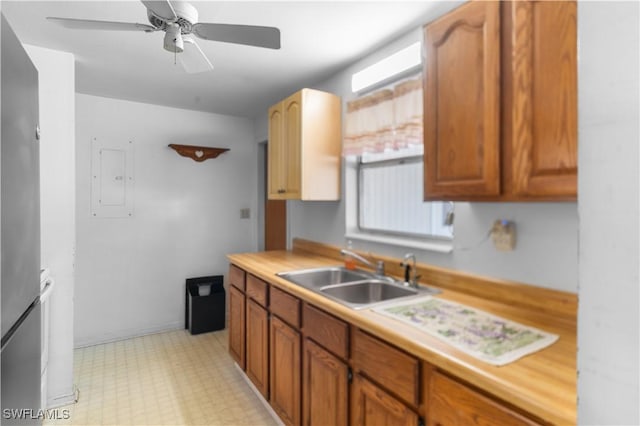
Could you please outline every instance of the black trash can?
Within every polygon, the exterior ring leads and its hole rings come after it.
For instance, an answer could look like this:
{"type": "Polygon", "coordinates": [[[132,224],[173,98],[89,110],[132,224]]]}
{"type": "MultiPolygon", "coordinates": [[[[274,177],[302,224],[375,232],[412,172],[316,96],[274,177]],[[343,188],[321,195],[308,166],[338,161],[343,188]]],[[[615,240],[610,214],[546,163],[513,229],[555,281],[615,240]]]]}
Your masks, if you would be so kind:
{"type": "Polygon", "coordinates": [[[223,285],[223,275],[217,275],[215,276],[199,277],[186,279],[186,298],[185,321],[185,328],[189,329],[191,335],[218,330],[225,329],[225,291],[223,285]]]}

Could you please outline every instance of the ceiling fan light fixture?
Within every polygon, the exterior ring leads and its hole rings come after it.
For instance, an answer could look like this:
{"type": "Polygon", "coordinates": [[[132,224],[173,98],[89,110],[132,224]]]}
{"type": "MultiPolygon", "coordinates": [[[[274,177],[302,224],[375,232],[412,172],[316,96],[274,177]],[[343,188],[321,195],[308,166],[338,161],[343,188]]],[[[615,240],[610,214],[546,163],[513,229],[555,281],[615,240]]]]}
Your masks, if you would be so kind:
{"type": "Polygon", "coordinates": [[[183,52],[184,48],[184,44],[183,39],[181,34],[181,30],[179,26],[175,24],[167,25],[166,32],[164,38],[164,49],[170,52],[175,53],[179,53],[183,52]]]}

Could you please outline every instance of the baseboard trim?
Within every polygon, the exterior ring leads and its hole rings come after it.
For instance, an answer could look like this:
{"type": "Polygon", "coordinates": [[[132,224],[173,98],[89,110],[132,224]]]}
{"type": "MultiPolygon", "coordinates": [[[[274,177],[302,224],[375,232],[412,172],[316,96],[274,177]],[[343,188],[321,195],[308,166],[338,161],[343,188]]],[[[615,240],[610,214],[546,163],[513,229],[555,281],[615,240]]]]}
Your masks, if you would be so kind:
{"type": "Polygon", "coordinates": [[[264,397],[246,375],[237,363],[234,362],[234,366],[240,374],[244,381],[248,384],[250,388],[256,395],[266,409],[279,426],[286,426],[270,405],[264,398],[264,397]]]}
{"type": "Polygon", "coordinates": [[[74,404],[77,400],[76,396],[76,392],[72,390],[73,391],[69,394],[62,395],[47,399],[47,409],[54,409],[62,407],[67,405],[74,404]]]}
{"type": "Polygon", "coordinates": [[[174,323],[166,324],[161,326],[139,329],[124,330],[119,332],[116,334],[108,336],[97,336],[82,339],[74,343],[74,349],[76,349],[114,342],[124,340],[170,331],[176,330],[184,328],[184,322],[176,322],[174,323]]]}

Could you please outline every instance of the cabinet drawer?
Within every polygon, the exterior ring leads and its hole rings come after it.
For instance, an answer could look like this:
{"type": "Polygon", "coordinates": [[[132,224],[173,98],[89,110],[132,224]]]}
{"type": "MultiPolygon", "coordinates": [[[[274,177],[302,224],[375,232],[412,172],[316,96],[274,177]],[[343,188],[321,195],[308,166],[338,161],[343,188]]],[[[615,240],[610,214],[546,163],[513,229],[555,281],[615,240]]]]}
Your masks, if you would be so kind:
{"type": "Polygon", "coordinates": [[[348,358],[349,328],[347,323],[336,318],[308,304],[304,304],[303,311],[303,325],[305,335],[313,340],[339,357],[344,359],[348,358]]]}
{"type": "Polygon", "coordinates": [[[246,293],[248,297],[254,300],[263,307],[267,307],[268,287],[267,283],[254,276],[249,274],[246,280],[246,293]]]}
{"type": "Polygon", "coordinates": [[[427,405],[429,408],[428,425],[432,426],[452,424],[472,424],[495,425],[524,426],[533,426],[539,424],[492,399],[479,393],[456,381],[438,372],[434,372],[430,382],[427,405]]]}
{"type": "Polygon", "coordinates": [[[245,278],[246,274],[245,271],[230,263],[229,270],[229,280],[230,284],[244,292],[245,290],[245,278]]]}
{"type": "Polygon", "coordinates": [[[245,278],[247,274],[245,271],[239,268],[235,265],[229,265],[229,283],[236,288],[244,292],[245,290],[245,278]]]}
{"type": "Polygon", "coordinates": [[[356,369],[409,403],[418,406],[419,402],[418,388],[419,384],[419,360],[392,346],[356,328],[353,334],[352,355],[356,369]]]}
{"type": "Polygon", "coordinates": [[[272,286],[270,293],[270,308],[271,312],[292,326],[299,329],[300,327],[300,300],[297,298],[277,288],[272,286]]]}

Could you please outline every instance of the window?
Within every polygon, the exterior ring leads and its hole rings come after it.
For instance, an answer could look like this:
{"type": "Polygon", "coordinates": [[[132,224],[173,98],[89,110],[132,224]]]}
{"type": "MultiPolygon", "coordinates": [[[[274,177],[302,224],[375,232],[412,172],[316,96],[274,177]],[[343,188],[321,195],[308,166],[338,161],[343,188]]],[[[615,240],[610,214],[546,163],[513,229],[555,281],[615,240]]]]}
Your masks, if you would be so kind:
{"type": "Polygon", "coordinates": [[[422,146],[415,146],[401,150],[371,154],[363,153],[357,162],[357,185],[354,189],[358,191],[357,224],[360,231],[417,238],[427,237],[448,239],[452,238],[453,226],[445,224],[448,214],[454,208],[451,202],[423,202],[423,167],[422,146]]]}
{"type": "Polygon", "coordinates": [[[353,91],[376,89],[347,103],[343,144],[343,154],[345,158],[346,212],[347,237],[447,252],[451,250],[451,243],[433,240],[452,240],[453,229],[449,219],[454,205],[448,202],[423,202],[423,99],[422,76],[414,72],[414,66],[420,67],[420,43],[418,42],[353,75],[353,91]]]}

